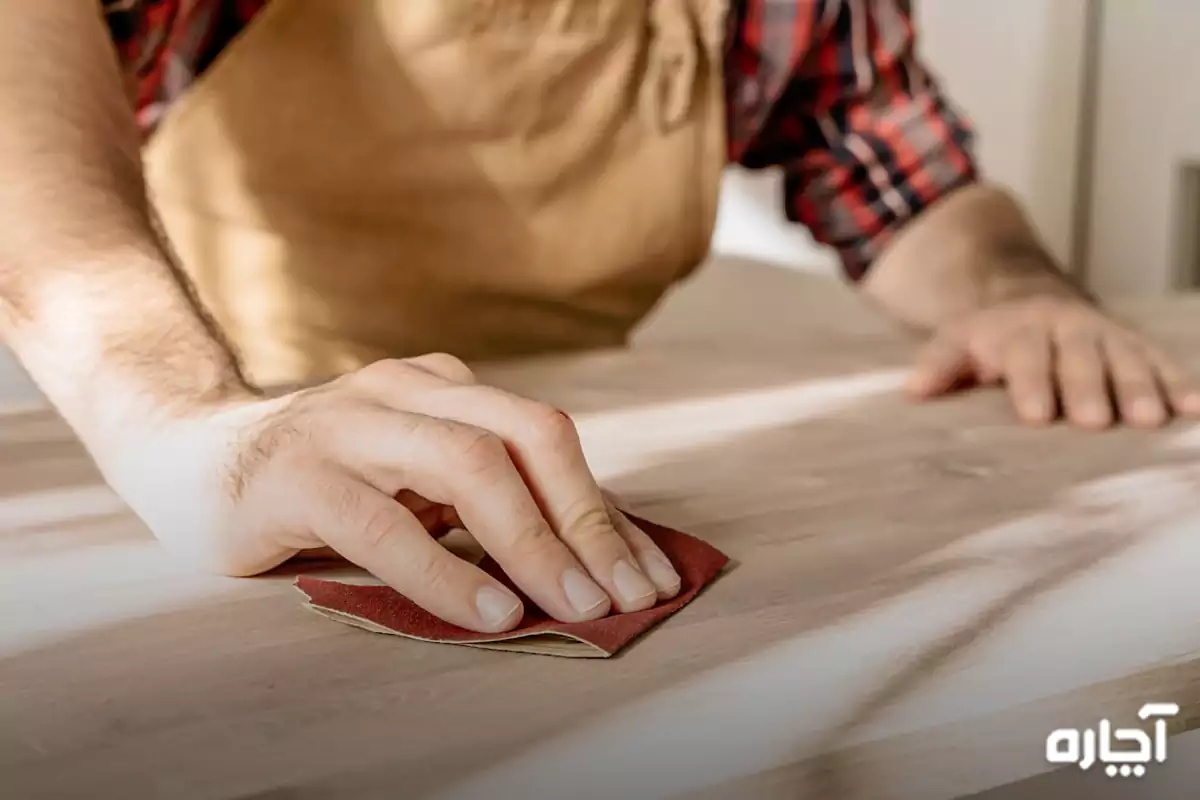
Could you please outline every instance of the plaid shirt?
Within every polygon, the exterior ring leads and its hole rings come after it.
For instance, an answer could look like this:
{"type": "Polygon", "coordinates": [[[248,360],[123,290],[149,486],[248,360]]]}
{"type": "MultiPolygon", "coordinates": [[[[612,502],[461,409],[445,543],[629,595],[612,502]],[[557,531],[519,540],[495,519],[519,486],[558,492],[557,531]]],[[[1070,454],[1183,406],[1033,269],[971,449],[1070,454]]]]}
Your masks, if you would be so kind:
{"type": "MultiPolygon", "coordinates": [[[[950,107],[935,81],[917,60],[910,0],[733,0],[726,46],[726,84],[729,161],[753,169],[781,166],[785,175],[784,207],[789,219],[807,226],[817,241],[837,249],[850,279],[860,279],[888,239],[908,220],[949,191],[976,178],[970,123],[950,107]]],[[[102,0],[124,66],[135,79],[138,119],[147,135],[170,104],[270,0],[102,0]]]]}

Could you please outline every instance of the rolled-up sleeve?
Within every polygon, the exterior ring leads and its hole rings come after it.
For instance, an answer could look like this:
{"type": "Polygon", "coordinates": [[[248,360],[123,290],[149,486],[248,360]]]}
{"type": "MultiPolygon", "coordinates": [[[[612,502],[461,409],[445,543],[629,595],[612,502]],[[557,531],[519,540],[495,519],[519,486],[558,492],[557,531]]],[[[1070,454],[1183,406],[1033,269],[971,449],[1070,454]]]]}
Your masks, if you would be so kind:
{"type": "Polygon", "coordinates": [[[802,48],[764,123],[737,159],[746,167],[782,166],[784,175],[786,217],[807,227],[817,241],[835,248],[851,280],[862,279],[889,239],[906,223],[949,192],[978,178],[971,124],[950,105],[935,79],[918,59],[911,6],[904,0],[829,0],[820,6],[821,19],[814,19],[809,48],[802,48]]]}

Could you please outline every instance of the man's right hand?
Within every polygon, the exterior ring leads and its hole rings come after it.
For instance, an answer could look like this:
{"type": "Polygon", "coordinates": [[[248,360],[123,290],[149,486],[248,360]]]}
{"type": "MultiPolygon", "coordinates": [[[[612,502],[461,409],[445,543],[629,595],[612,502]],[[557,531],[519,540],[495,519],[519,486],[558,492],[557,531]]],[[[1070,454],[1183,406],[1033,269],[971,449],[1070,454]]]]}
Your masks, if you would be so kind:
{"type": "Polygon", "coordinates": [[[679,578],[649,538],[607,504],[588,469],[572,422],[555,410],[476,383],[464,365],[448,356],[382,362],[321,387],[274,399],[261,399],[244,384],[232,354],[198,307],[196,292],[155,233],[140,165],[139,134],[107,26],[95,3],[0,1],[0,334],[91,453],[110,484],[161,539],[210,567],[239,576],[265,571],[307,549],[329,545],[441,618],[469,629],[500,632],[518,624],[522,611],[516,597],[489,576],[440,547],[422,521],[459,519],[529,597],[555,618],[567,621],[644,608],[679,591],[679,578]]]}
{"type": "Polygon", "coordinates": [[[465,628],[490,633],[517,626],[524,612],[517,597],[478,568],[452,555],[435,540],[439,525],[458,520],[534,602],[557,620],[575,621],[646,608],[679,592],[680,578],[654,543],[605,499],[586,463],[575,427],[565,413],[476,382],[470,370],[455,358],[438,354],[405,361],[382,361],[320,387],[273,399],[246,399],[209,412],[149,429],[106,466],[106,476],[164,543],[221,572],[242,576],[263,572],[308,549],[327,546],[366,569],[436,616],[465,628]]]}

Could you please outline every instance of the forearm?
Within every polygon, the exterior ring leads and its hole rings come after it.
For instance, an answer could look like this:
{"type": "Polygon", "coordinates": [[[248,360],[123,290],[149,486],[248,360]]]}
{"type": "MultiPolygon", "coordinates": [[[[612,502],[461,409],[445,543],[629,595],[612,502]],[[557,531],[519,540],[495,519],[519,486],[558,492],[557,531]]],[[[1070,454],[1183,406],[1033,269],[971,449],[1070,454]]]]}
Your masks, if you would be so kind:
{"type": "Polygon", "coordinates": [[[151,222],[140,166],[139,137],[103,22],[94,3],[34,3],[23,0],[0,0],[0,120],[0,296],[0,330],[34,380],[90,447],[101,448],[128,426],[246,391],[232,356],[193,302],[187,286],[164,253],[151,222]]]}
{"type": "Polygon", "coordinates": [[[901,324],[928,331],[962,315],[1010,299],[1035,293],[1081,293],[1055,263],[1016,201],[1004,190],[989,184],[973,184],[953,192],[904,226],[885,248],[860,285],[865,295],[901,324]]]}

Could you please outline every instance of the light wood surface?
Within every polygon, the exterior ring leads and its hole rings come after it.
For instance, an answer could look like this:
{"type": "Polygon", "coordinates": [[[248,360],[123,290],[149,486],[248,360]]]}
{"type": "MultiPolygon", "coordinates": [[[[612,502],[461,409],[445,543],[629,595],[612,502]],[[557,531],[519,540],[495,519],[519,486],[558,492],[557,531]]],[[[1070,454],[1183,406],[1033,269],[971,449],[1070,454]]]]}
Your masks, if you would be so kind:
{"type": "MultiPolygon", "coordinates": [[[[63,425],[46,409],[9,407],[0,424],[0,797],[166,798],[448,797],[459,798],[953,798],[1044,773],[1044,739],[1054,727],[1092,725],[1103,715],[1129,725],[1142,702],[1173,701],[1184,707],[1171,732],[1195,727],[1200,705],[1200,429],[1183,425],[1152,433],[1121,430],[1099,435],[1017,427],[1001,394],[984,392],[930,405],[910,405],[897,392],[911,349],[846,291],[826,280],[728,264],[709,271],[668,303],[629,351],[485,368],[484,378],[561,405],[577,417],[596,474],[638,513],[702,536],[735,558],[736,566],[686,609],[615,660],[565,660],[415,643],[351,629],[302,610],[290,568],[260,579],[234,580],[196,574],[166,555],[105,487],[63,425]]],[[[1199,368],[1200,298],[1178,297],[1121,308],[1199,368]]],[[[1139,786],[1159,798],[1177,760],[1152,766],[1139,786]]],[[[1056,776],[1082,788],[1112,779],[1081,774],[1056,776]]]]}

